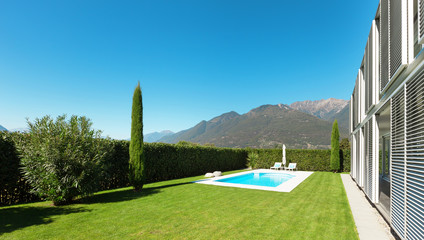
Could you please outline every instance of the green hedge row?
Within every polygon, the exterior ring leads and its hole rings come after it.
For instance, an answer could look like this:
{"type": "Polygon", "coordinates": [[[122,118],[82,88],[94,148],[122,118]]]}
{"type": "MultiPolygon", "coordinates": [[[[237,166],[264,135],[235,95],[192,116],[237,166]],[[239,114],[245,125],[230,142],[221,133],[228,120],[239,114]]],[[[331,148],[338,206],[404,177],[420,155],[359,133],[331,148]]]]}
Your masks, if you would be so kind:
{"type": "MultiPolygon", "coordinates": [[[[206,172],[235,170],[245,168],[246,166],[247,151],[241,149],[221,148],[191,145],[168,144],[160,143],[145,143],[144,150],[146,157],[145,168],[146,166],[146,179],[147,183],[155,182],[200,175],[205,174],[206,172]]],[[[129,186],[128,177],[129,145],[129,141],[113,141],[110,155],[105,162],[105,168],[104,181],[101,182],[101,189],[111,189],[121,187],[129,186]]]]}
{"type": "MultiPolygon", "coordinates": [[[[289,162],[297,163],[297,169],[307,171],[331,171],[330,166],[330,162],[331,150],[318,150],[296,149],[286,149],[286,157],[287,161],[286,165],[287,167],[289,162]]],[[[258,154],[258,159],[254,162],[250,164],[252,168],[268,168],[274,165],[275,162],[282,162],[282,149],[251,149],[250,151],[254,153],[258,154]]],[[[340,150],[341,167],[342,171],[346,172],[350,172],[350,150],[340,150]]]]}
{"type": "Polygon", "coordinates": [[[180,178],[205,174],[206,172],[235,170],[245,168],[246,166],[247,151],[242,149],[220,148],[203,146],[156,143],[145,144],[145,146],[147,177],[148,182],[162,181],[172,179],[180,178]]]}
{"type": "MultiPolygon", "coordinates": [[[[148,183],[205,174],[206,172],[235,170],[245,168],[246,166],[247,151],[240,149],[220,148],[203,146],[188,144],[179,144],[145,143],[145,149],[147,174],[146,179],[148,183]]],[[[25,141],[25,134],[0,132],[0,205],[6,205],[29,202],[40,198],[30,193],[31,188],[22,176],[19,155],[15,147],[14,141],[25,141]]],[[[128,176],[129,162],[129,141],[123,141],[104,139],[109,146],[107,156],[102,164],[102,175],[98,189],[103,190],[129,186],[128,176]]]]}

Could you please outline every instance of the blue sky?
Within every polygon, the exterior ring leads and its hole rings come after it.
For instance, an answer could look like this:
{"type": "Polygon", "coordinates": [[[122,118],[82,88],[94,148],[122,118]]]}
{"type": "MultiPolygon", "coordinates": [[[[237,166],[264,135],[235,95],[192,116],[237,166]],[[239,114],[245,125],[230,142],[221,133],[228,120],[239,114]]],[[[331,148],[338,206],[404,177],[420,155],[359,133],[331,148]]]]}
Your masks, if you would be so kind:
{"type": "Polygon", "coordinates": [[[143,91],[144,117],[144,133],[168,129],[176,132],[188,128],[199,122],[233,110],[241,114],[261,105],[330,98],[349,99],[364,50],[371,23],[377,9],[379,0],[363,0],[349,1],[331,0],[317,1],[223,0],[75,1],[29,1],[1,0],[0,5],[0,124],[9,129],[26,127],[26,117],[31,120],[46,115],[57,116],[61,114],[86,116],[93,120],[93,126],[113,138],[122,139],[129,138],[131,107],[133,91],[139,80],[143,91]]]}

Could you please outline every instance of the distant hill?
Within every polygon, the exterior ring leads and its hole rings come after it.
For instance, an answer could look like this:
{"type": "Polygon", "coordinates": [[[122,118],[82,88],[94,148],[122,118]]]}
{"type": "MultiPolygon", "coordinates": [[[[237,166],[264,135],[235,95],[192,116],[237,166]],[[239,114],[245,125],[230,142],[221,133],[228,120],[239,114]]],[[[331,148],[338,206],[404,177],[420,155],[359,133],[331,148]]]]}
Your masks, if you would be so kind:
{"type": "Polygon", "coordinates": [[[173,132],[168,130],[166,130],[159,132],[155,132],[144,135],[144,141],[147,142],[155,142],[159,140],[160,138],[174,134],[173,132]]]}
{"type": "Polygon", "coordinates": [[[209,121],[202,121],[195,126],[189,129],[181,131],[172,135],[161,138],[158,142],[172,143],[176,143],[180,141],[199,142],[199,138],[203,138],[206,143],[211,143],[213,142],[208,142],[207,138],[214,135],[221,134],[217,132],[228,131],[232,127],[236,125],[236,122],[230,120],[240,117],[240,115],[232,110],[232,112],[226,113],[214,118],[209,121]],[[201,137],[199,136],[204,135],[201,137]],[[207,132],[207,134],[204,133],[207,132]]]}
{"type": "Polygon", "coordinates": [[[6,128],[1,125],[0,126],[0,131],[8,131],[6,128]]]}
{"type": "MultiPolygon", "coordinates": [[[[241,115],[235,112],[231,112],[223,114],[208,121],[202,121],[192,128],[162,138],[158,141],[169,143],[176,143],[180,141],[188,141],[203,144],[210,143],[220,147],[238,147],[269,148],[279,146],[283,143],[290,148],[299,148],[318,149],[329,148],[332,122],[322,119],[310,114],[294,109],[287,105],[279,104],[277,105],[264,105],[254,109],[245,114],[241,115]]],[[[347,129],[340,129],[341,137],[347,137],[347,129]]]]}

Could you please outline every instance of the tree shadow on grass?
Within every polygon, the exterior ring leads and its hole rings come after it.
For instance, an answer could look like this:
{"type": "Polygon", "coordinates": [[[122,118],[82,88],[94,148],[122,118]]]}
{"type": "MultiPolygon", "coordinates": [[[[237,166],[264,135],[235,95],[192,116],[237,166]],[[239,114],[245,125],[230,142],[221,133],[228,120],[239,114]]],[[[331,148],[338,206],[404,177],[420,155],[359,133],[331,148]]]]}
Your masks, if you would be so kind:
{"type": "Polygon", "coordinates": [[[15,207],[0,209],[0,236],[5,233],[12,232],[19,229],[35,225],[48,224],[54,221],[51,217],[59,215],[65,215],[74,213],[85,212],[90,211],[83,208],[59,207],[55,207],[15,207]]]}
{"type": "Polygon", "coordinates": [[[141,191],[137,192],[132,189],[122,190],[118,190],[111,192],[107,192],[98,194],[81,199],[79,203],[85,204],[108,203],[120,202],[124,201],[128,201],[136,199],[155,194],[160,193],[160,189],[190,184],[192,182],[185,182],[183,183],[171,184],[167,185],[163,185],[155,187],[144,187],[141,191]]]}

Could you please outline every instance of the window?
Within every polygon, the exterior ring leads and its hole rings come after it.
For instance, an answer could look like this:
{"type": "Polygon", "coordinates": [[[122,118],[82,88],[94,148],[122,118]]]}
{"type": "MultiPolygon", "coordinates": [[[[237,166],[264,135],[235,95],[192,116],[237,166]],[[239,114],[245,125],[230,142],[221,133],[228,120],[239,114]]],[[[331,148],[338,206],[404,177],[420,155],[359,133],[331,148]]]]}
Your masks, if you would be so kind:
{"type": "Polygon", "coordinates": [[[419,22],[418,5],[418,1],[420,0],[414,0],[413,12],[414,22],[414,55],[415,57],[418,56],[422,49],[422,44],[419,44],[419,34],[420,36],[419,29],[419,22]]]}
{"type": "Polygon", "coordinates": [[[381,151],[382,165],[380,171],[380,173],[383,179],[387,181],[390,181],[390,136],[383,136],[382,141],[383,139],[382,153],[381,151]]]}

